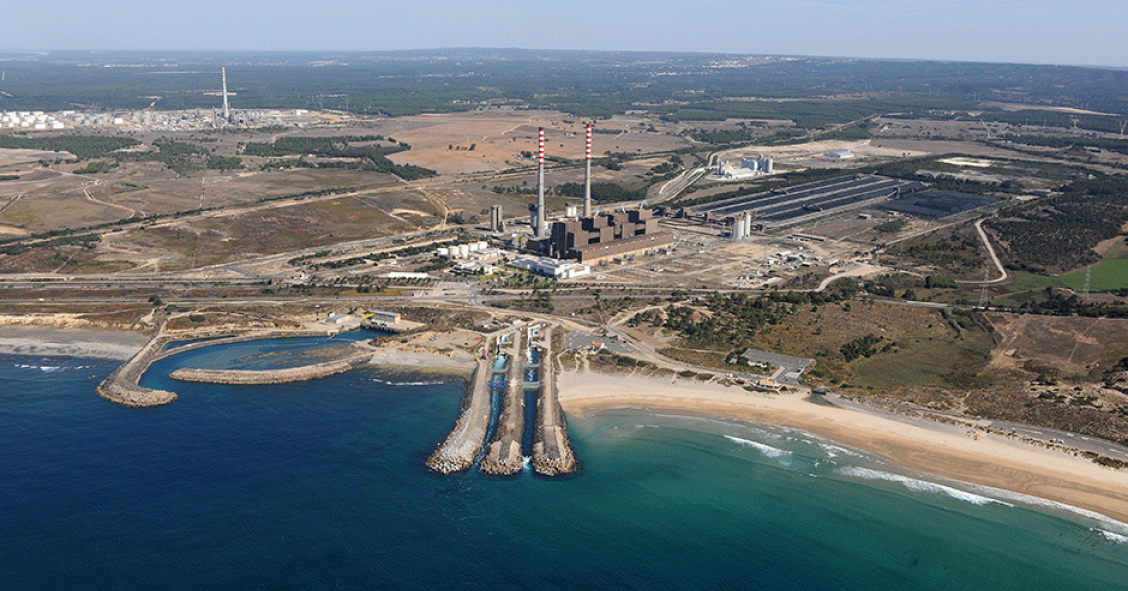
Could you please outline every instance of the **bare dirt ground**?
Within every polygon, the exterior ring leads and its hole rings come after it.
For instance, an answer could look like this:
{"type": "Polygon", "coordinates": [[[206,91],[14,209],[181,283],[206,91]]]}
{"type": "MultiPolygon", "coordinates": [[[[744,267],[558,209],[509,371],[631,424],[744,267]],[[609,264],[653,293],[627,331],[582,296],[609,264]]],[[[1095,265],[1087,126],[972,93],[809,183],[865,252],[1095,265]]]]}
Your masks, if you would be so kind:
{"type": "Polygon", "coordinates": [[[1088,376],[1104,367],[1108,368],[1128,352],[1128,321],[1119,319],[1103,319],[1004,314],[986,314],[998,335],[998,345],[992,353],[988,369],[1006,373],[1048,373],[1059,376],[1088,376]]]}
{"type": "Polygon", "coordinates": [[[17,149],[0,149],[0,170],[6,174],[21,173],[30,172],[39,167],[38,160],[74,159],[73,155],[68,152],[56,152],[39,150],[17,149]]]}
{"type": "MultiPolygon", "coordinates": [[[[390,159],[401,164],[413,164],[433,169],[442,174],[460,174],[498,171],[535,165],[538,126],[546,129],[546,156],[581,160],[584,155],[584,120],[557,112],[520,110],[500,108],[460,114],[427,115],[391,120],[377,128],[395,134],[396,139],[412,145],[412,150],[391,155],[390,159]],[[533,158],[521,158],[521,151],[533,152],[533,158]]],[[[655,132],[645,132],[650,124],[641,119],[621,116],[598,122],[597,129],[618,130],[622,133],[596,133],[593,137],[593,154],[598,156],[606,152],[621,152],[644,153],[670,150],[690,145],[686,139],[666,133],[675,132],[678,128],[666,127],[655,132]]]]}

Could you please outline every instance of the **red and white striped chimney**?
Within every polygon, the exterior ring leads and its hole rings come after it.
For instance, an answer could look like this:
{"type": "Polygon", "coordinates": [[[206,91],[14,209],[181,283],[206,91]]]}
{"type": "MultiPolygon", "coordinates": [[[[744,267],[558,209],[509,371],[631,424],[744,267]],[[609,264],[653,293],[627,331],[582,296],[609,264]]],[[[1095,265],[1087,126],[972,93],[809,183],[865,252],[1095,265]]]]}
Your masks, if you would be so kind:
{"type": "Polygon", "coordinates": [[[588,218],[592,216],[591,207],[591,160],[592,150],[591,146],[592,140],[592,127],[589,123],[586,127],[585,181],[585,193],[583,209],[583,217],[588,218]]]}
{"type": "Polygon", "coordinates": [[[538,131],[538,199],[536,213],[534,217],[534,237],[539,240],[545,238],[546,222],[546,217],[544,193],[544,156],[545,136],[543,126],[538,131]]]}

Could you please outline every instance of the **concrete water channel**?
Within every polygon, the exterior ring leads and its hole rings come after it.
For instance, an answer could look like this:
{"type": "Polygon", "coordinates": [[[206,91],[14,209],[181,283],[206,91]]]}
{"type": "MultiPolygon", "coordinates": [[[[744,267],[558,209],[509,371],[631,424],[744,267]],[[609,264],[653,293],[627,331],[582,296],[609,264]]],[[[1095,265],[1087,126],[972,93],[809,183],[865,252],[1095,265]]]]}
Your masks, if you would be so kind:
{"type": "Polygon", "coordinates": [[[563,413],[558,402],[551,364],[552,328],[543,324],[532,324],[486,339],[469,401],[450,435],[427,462],[436,471],[448,473],[475,467],[488,475],[515,475],[530,466],[541,475],[559,475],[575,471],[578,467],[568,441],[563,413]]]}

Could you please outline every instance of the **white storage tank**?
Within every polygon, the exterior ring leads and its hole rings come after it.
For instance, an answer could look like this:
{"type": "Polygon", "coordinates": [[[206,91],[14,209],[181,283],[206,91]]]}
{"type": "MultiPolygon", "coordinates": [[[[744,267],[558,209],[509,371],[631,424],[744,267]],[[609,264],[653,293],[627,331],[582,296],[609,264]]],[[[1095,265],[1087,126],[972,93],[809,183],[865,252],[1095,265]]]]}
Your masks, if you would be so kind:
{"type": "Polygon", "coordinates": [[[450,249],[446,247],[441,247],[437,249],[436,256],[443,258],[450,258],[450,249]]]}
{"type": "Polygon", "coordinates": [[[476,243],[477,245],[477,250],[480,251],[486,250],[488,247],[488,243],[484,241],[480,241],[476,243]]]}

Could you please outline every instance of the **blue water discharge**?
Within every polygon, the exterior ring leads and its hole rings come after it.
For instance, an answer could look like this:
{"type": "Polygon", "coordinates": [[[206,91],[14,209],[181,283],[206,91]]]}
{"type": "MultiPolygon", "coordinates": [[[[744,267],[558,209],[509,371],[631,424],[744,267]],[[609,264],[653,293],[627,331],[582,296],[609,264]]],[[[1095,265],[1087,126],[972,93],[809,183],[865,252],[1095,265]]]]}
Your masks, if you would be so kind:
{"type": "Polygon", "coordinates": [[[272,386],[228,386],[174,382],[164,377],[175,367],[228,359],[206,349],[161,360],[142,382],[179,393],[176,403],[152,409],[130,409],[98,398],[93,389],[118,363],[74,358],[0,356],[0,450],[0,589],[778,589],[782,590],[901,589],[1122,589],[1128,580],[1128,534],[1124,525],[988,489],[919,477],[887,463],[795,430],[626,409],[568,421],[583,473],[556,481],[524,474],[504,480],[472,472],[443,477],[428,472],[423,461],[452,426],[460,407],[463,383],[394,378],[371,371],[356,371],[313,382],[272,386]]]}

